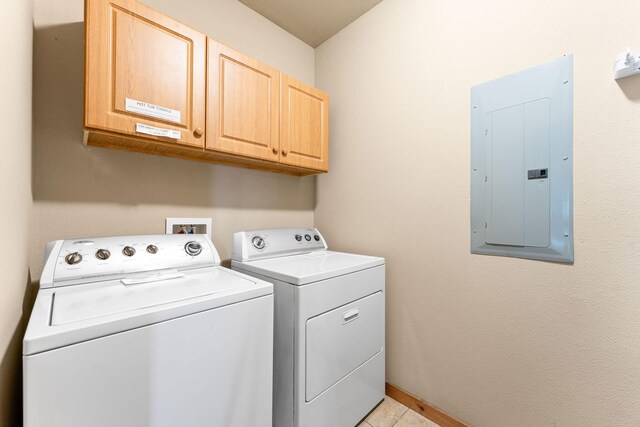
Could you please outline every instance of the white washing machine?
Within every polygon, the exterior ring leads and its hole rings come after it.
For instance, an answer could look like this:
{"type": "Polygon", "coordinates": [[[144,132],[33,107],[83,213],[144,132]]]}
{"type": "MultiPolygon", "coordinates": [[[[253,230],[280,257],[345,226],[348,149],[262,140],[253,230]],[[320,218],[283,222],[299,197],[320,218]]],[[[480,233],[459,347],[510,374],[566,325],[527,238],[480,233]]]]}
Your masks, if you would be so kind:
{"type": "Polygon", "coordinates": [[[205,235],[154,235],[81,239],[50,242],[45,253],[46,260],[39,291],[23,342],[24,396],[24,426],[173,426],[270,426],[272,417],[273,285],[219,266],[220,259],[214,246],[205,235]]]}
{"type": "Polygon", "coordinates": [[[239,232],[234,235],[232,269],[274,283],[275,306],[274,319],[274,427],[325,427],[354,426],[384,398],[385,379],[385,262],[383,258],[328,251],[324,240],[318,231],[312,228],[298,229],[291,228],[239,232]]]}

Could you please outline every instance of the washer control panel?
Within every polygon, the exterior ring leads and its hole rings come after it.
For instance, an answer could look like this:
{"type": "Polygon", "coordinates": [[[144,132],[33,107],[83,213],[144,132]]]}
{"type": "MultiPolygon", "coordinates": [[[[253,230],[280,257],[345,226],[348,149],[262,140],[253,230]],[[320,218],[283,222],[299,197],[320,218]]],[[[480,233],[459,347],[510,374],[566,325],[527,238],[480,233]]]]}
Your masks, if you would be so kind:
{"type": "Polygon", "coordinates": [[[163,235],[104,237],[64,240],[48,243],[48,253],[41,287],[60,286],[79,281],[86,282],[93,278],[96,279],[162,269],[185,269],[218,265],[220,261],[217,251],[206,235],[199,234],[193,235],[176,234],[172,235],[163,235]]]}
{"type": "Polygon", "coordinates": [[[232,259],[239,261],[244,261],[290,255],[318,250],[326,250],[327,248],[325,241],[317,229],[313,228],[282,228],[278,229],[267,229],[239,232],[234,234],[232,259]]]}

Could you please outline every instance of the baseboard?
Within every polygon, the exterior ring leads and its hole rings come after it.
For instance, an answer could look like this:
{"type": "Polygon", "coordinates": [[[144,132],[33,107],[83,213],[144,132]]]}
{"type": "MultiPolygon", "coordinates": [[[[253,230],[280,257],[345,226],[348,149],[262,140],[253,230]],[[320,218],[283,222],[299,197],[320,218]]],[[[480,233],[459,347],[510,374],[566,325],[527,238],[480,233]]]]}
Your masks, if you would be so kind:
{"type": "Polygon", "coordinates": [[[468,425],[462,422],[424,401],[393,385],[389,383],[386,383],[385,391],[387,396],[392,398],[437,424],[442,427],[469,427],[468,425]]]}

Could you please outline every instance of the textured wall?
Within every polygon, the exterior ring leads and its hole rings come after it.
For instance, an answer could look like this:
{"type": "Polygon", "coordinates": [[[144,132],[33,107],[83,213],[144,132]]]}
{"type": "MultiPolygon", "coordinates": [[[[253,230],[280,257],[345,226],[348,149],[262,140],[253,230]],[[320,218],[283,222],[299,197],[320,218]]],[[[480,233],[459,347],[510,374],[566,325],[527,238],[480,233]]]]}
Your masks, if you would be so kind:
{"type": "Polygon", "coordinates": [[[319,177],[314,221],[334,249],[381,255],[387,257],[387,380],[476,426],[640,426],[640,234],[640,76],[614,82],[612,68],[615,56],[629,45],[640,51],[640,3],[629,0],[614,2],[566,0],[562,2],[490,0],[482,2],[435,0],[385,0],[316,50],[316,86],[331,93],[331,174],[319,177]],[[469,254],[469,87],[571,53],[575,54],[574,189],[575,265],[567,265],[469,254]]]}
{"type": "MultiPolygon", "coordinates": [[[[294,225],[307,226],[312,225],[315,177],[301,178],[245,169],[83,146],[83,0],[36,0],[34,15],[35,26],[34,43],[34,235],[31,253],[34,279],[38,279],[42,269],[42,251],[46,241],[83,236],[163,233],[165,217],[209,217],[213,219],[213,240],[224,259],[230,257],[232,233],[244,229],[294,225]]],[[[177,2],[169,0],[146,0],[145,3],[233,47],[251,55],[301,80],[314,83],[314,52],[311,48],[235,0],[192,0],[177,2]]]]}
{"type": "Polygon", "coordinates": [[[2,132],[0,139],[1,154],[0,159],[0,197],[2,201],[0,212],[0,223],[4,229],[5,236],[0,243],[0,266],[2,270],[0,289],[0,426],[20,425],[21,415],[20,395],[21,391],[21,341],[29,314],[29,303],[31,296],[29,290],[29,252],[30,248],[32,197],[31,186],[32,74],[32,1],[2,1],[0,5],[0,15],[4,19],[0,29],[0,56],[2,63],[0,70],[0,128],[2,132]]]}

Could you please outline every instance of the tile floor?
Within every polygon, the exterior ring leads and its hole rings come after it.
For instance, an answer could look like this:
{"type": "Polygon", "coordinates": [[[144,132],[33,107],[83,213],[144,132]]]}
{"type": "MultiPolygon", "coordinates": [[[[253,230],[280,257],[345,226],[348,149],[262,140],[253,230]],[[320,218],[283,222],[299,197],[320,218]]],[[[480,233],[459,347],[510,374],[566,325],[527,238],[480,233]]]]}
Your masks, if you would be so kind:
{"type": "Polygon", "coordinates": [[[384,401],[357,426],[360,427],[439,427],[439,425],[429,420],[393,399],[385,395],[384,401]]]}

